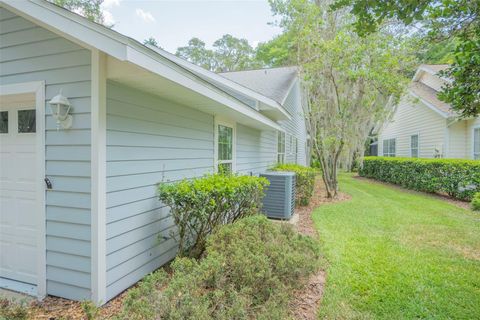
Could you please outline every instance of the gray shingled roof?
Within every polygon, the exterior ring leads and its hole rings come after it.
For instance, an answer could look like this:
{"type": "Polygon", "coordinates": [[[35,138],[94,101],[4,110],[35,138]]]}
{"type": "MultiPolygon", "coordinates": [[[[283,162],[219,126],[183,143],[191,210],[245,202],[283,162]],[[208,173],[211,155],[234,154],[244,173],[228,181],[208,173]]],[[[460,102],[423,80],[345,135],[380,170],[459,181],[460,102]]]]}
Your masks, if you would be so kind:
{"type": "Polygon", "coordinates": [[[274,100],[281,104],[284,100],[297,74],[297,67],[283,67],[281,68],[277,68],[253,70],[233,72],[219,73],[222,76],[274,100]]]}

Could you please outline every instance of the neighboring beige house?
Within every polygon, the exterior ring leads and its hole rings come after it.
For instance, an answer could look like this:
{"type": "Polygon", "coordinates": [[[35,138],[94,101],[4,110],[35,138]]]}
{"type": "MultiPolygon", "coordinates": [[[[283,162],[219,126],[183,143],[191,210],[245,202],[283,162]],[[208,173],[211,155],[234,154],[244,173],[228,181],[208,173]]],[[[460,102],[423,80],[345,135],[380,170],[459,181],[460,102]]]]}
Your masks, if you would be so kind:
{"type": "Polygon", "coordinates": [[[480,159],[480,118],[460,119],[452,110],[449,105],[439,100],[436,95],[447,80],[438,76],[438,72],[448,67],[448,65],[421,65],[417,71],[408,90],[408,93],[403,96],[390,121],[385,124],[379,133],[378,146],[378,155],[383,156],[432,158],[436,157],[474,159],[480,159]]]}

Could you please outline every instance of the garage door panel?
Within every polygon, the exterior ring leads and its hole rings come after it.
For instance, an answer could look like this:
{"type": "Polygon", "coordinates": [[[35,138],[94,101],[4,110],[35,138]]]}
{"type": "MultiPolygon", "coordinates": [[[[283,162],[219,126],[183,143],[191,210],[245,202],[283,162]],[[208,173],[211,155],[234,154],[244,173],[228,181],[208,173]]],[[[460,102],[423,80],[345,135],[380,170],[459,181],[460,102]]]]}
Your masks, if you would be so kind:
{"type": "Polygon", "coordinates": [[[27,104],[20,105],[16,104],[9,105],[3,101],[0,105],[0,111],[8,111],[8,133],[0,133],[0,223],[0,277],[32,284],[37,284],[37,243],[38,217],[36,185],[36,133],[18,133],[18,110],[35,109],[27,104]]]}

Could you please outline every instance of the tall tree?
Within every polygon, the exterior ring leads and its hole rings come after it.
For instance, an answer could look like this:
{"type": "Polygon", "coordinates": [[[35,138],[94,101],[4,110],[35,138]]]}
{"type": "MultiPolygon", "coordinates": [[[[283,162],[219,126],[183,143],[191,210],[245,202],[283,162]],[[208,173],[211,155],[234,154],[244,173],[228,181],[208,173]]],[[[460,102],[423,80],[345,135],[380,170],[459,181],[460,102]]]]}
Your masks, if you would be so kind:
{"type": "Polygon", "coordinates": [[[228,34],[227,33],[213,43],[216,63],[216,71],[221,72],[243,70],[255,67],[256,65],[254,59],[254,50],[250,45],[247,40],[234,37],[228,34]]]}
{"type": "Polygon", "coordinates": [[[480,114],[480,0],[392,0],[382,1],[360,0],[337,0],[332,8],[336,9],[343,8],[349,8],[350,12],[357,17],[353,24],[359,35],[366,35],[376,31],[385,19],[396,19],[407,25],[415,24],[428,32],[428,41],[443,41],[451,37],[456,37],[456,46],[452,56],[453,60],[452,66],[441,74],[452,80],[443,90],[439,97],[446,102],[451,104],[453,109],[465,117],[476,116],[480,114]]]}
{"type": "Polygon", "coordinates": [[[217,72],[235,71],[249,69],[256,67],[260,65],[254,58],[254,50],[250,45],[246,39],[240,39],[227,34],[213,43],[213,49],[208,49],[203,41],[197,38],[193,38],[189,41],[187,46],[177,48],[176,55],[185,59],[195,64],[212,71],[217,72]]]}
{"type": "Polygon", "coordinates": [[[198,38],[193,38],[189,41],[187,46],[177,48],[176,55],[206,69],[214,71],[216,64],[214,57],[215,56],[213,51],[206,48],[206,44],[198,38]]]}
{"type": "Polygon", "coordinates": [[[76,12],[80,14],[90,20],[104,25],[104,17],[101,8],[101,6],[104,0],[48,0],[71,11],[76,12]]]}
{"type": "Polygon", "coordinates": [[[337,169],[342,155],[352,155],[355,151],[364,150],[364,144],[369,132],[376,122],[384,120],[390,108],[385,108],[387,101],[391,107],[397,103],[408,82],[406,72],[413,67],[412,54],[409,44],[404,42],[404,38],[387,30],[369,35],[363,38],[358,36],[351,25],[351,17],[344,12],[333,12],[327,7],[328,1],[313,2],[308,0],[273,0],[271,4],[274,12],[282,17],[280,25],[288,32],[295,34],[295,44],[297,57],[308,93],[309,102],[311,109],[307,120],[314,153],[321,165],[323,179],[326,186],[328,197],[336,197],[338,190],[337,169]]]}
{"type": "Polygon", "coordinates": [[[257,46],[255,54],[255,60],[260,64],[270,67],[278,67],[292,65],[296,63],[295,58],[293,54],[291,54],[295,52],[294,47],[295,42],[293,37],[291,33],[285,32],[269,41],[261,43],[257,46]]]}
{"type": "Polygon", "coordinates": [[[145,45],[149,45],[159,48],[161,48],[157,40],[153,37],[149,37],[149,38],[144,40],[143,43],[145,45]]]}

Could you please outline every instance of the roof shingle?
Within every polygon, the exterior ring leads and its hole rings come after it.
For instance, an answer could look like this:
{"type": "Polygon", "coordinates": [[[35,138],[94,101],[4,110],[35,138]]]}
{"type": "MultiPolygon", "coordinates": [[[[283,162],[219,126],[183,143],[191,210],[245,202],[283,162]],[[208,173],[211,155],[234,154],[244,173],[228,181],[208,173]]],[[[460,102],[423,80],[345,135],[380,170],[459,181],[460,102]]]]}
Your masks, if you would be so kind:
{"type": "Polygon", "coordinates": [[[297,67],[280,67],[282,68],[277,68],[253,70],[219,73],[222,76],[228,79],[270,98],[281,104],[287,95],[293,81],[297,75],[297,67]]]}

